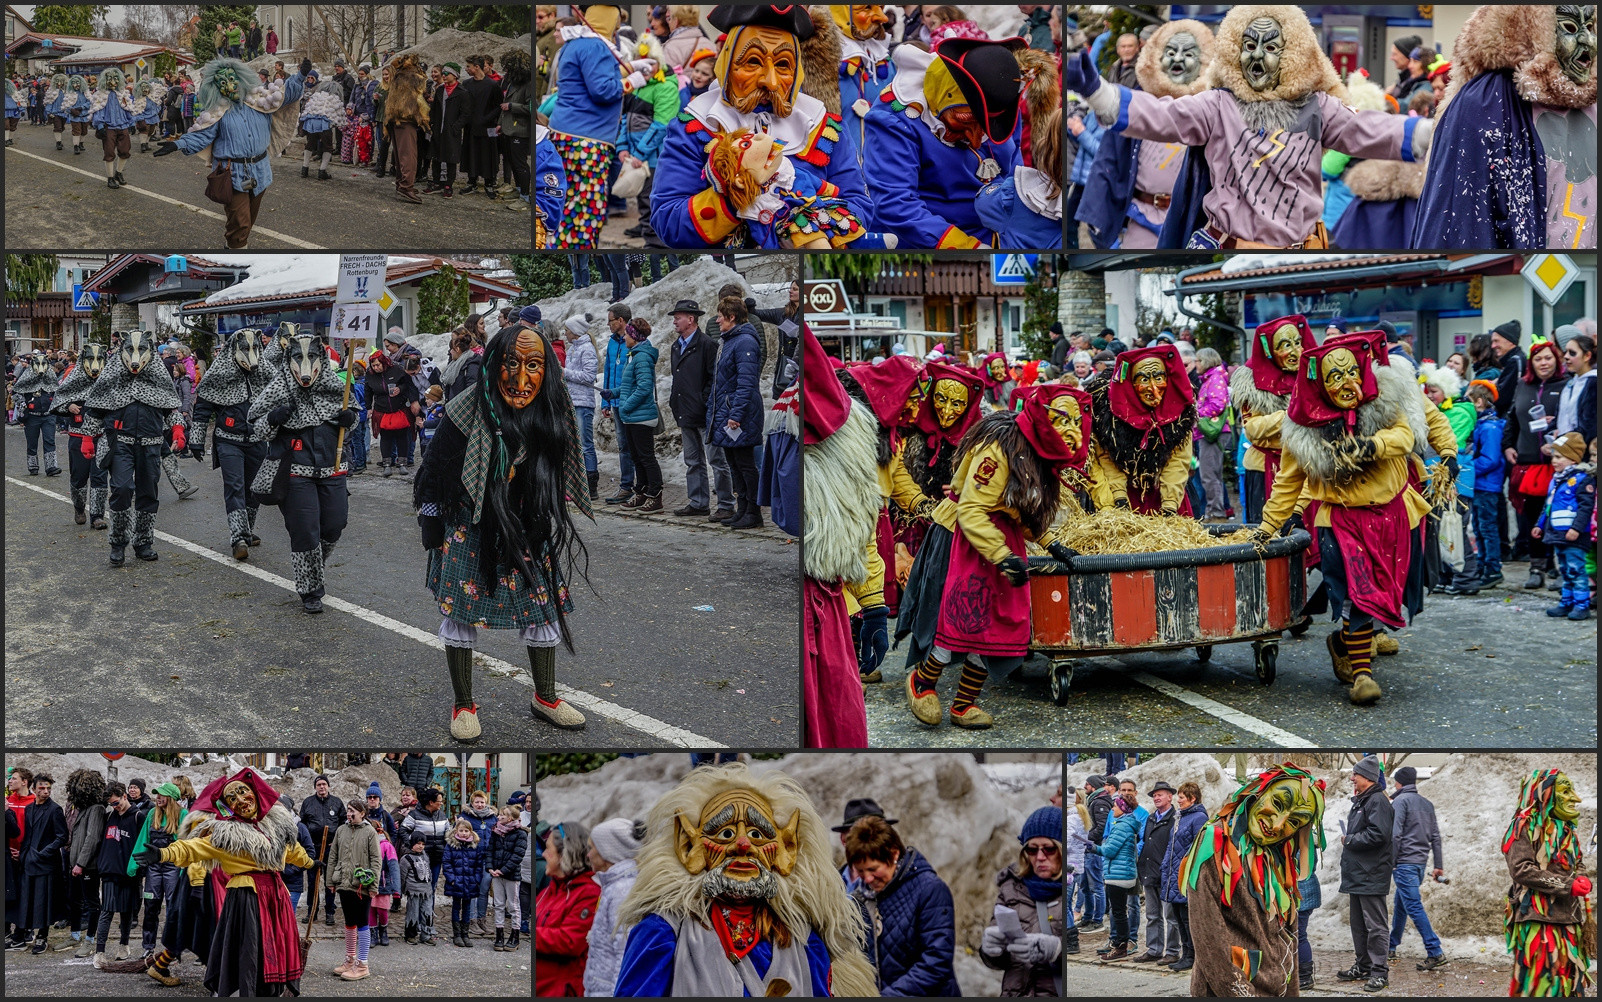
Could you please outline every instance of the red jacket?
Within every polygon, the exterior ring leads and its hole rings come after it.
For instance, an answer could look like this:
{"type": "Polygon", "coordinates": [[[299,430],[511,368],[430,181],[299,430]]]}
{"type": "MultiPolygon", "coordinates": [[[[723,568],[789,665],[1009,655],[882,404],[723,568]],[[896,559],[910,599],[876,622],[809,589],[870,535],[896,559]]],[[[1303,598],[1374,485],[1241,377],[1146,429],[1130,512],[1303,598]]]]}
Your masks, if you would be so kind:
{"type": "Polygon", "coordinates": [[[600,890],[591,871],[586,870],[572,877],[553,879],[539,895],[535,904],[536,995],[540,997],[578,997],[583,995],[583,978],[588,952],[587,936],[594,921],[600,890]]]}
{"type": "Polygon", "coordinates": [[[32,793],[19,795],[7,793],[6,798],[6,807],[15,813],[19,831],[18,837],[8,842],[8,850],[19,850],[25,832],[24,819],[25,809],[35,801],[32,793]]]}

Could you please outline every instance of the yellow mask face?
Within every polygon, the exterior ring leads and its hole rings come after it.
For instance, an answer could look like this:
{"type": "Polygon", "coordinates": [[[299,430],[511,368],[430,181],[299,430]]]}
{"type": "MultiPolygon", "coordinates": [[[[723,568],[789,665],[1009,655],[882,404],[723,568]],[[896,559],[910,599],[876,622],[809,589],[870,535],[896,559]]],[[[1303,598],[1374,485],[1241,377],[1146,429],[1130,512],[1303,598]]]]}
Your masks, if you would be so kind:
{"type": "Polygon", "coordinates": [[[257,797],[249,785],[238,781],[226,783],[223,793],[223,800],[235,815],[245,820],[254,820],[258,816],[259,808],[257,797]]]}
{"type": "Polygon", "coordinates": [[[960,381],[952,379],[940,379],[935,381],[932,390],[932,402],[938,425],[942,429],[948,429],[954,426],[969,408],[970,392],[968,387],[960,381]]]}
{"type": "Polygon", "coordinates": [[[763,797],[749,790],[735,790],[718,795],[707,802],[698,821],[692,826],[684,815],[677,815],[675,821],[676,848],[681,862],[691,874],[717,873],[725,883],[736,887],[769,879],[769,873],[788,876],[795,862],[800,812],[794,812],[787,827],[776,824],[772,807],[763,797]]]}
{"type": "Polygon", "coordinates": [[[929,381],[921,376],[916,379],[914,383],[902,415],[904,423],[911,423],[915,421],[922,402],[927,395],[929,388],[929,381]]]}
{"type": "Polygon", "coordinates": [[[1322,361],[1321,381],[1328,399],[1335,406],[1343,410],[1355,409],[1362,401],[1362,371],[1357,357],[1350,349],[1338,348],[1325,355],[1322,361]]]}
{"type": "Polygon", "coordinates": [[[1272,355],[1277,365],[1286,372],[1297,372],[1302,351],[1302,341],[1300,332],[1296,326],[1287,323],[1276,330],[1272,339],[1272,355]]]}
{"type": "Polygon", "coordinates": [[[1258,797],[1250,812],[1247,835],[1253,841],[1262,846],[1270,846],[1283,842],[1311,823],[1316,816],[1317,808],[1310,788],[1302,779],[1284,778],[1271,783],[1258,797]]]}
{"type": "Polygon", "coordinates": [[[1083,434],[1081,420],[1081,410],[1078,400],[1070,396],[1060,396],[1053,399],[1048,406],[1049,421],[1071,451],[1077,452],[1083,441],[1083,434]]]}
{"type": "Polygon", "coordinates": [[[1562,820],[1573,822],[1579,819],[1581,800],[1569,777],[1565,774],[1559,774],[1554,781],[1552,813],[1562,820]]]}
{"type": "Polygon", "coordinates": [[[1148,409],[1155,410],[1160,406],[1167,392],[1169,379],[1167,367],[1160,358],[1145,358],[1136,363],[1131,378],[1137,396],[1148,409]]]}

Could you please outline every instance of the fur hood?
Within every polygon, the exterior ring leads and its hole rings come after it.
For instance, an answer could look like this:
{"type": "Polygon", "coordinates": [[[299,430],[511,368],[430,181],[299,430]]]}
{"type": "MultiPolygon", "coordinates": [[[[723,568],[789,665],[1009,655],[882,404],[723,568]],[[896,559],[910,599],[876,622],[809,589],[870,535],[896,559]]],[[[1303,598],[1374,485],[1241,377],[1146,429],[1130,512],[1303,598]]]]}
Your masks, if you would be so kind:
{"type": "Polygon", "coordinates": [[[1462,86],[1479,75],[1511,68],[1519,95],[1529,101],[1562,108],[1583,108],[1597,103],[1597,84],[1595,68],[1586,84],[1576,84],[1563,73],[1556,58],[1556,14],[1554,5],[1480,5],[1468,19],[1453,44],[1453,64],[1450,83],[1436,118],[1440,118],[1445,107],[1462,86]]]}
{"type": "Polygon", "coordinates": [[[877,422],[868,406],[854,399],[846,419],[839,430],[817,444],[803,446],[803,467],[805,479],[803,549],[806,576],[827,583],[842,580],[858,585],[867,579],[865,552],[874,536],[883,499],[879,492],[877,466],[877,422]]]}
{"type": "Polygon", "coordinates": [[[391,64],[391,77],[384,108],[384,119],[387,124],[402,123],[413,123],[426,130],[430,121],[430,110],[424,98],[426,80],[423,67],[415,55],[404,55],[396,58],[391,64]]]}
{"type": "Polygon", "coordinates": [[[1246,365],[1239,365],[1230,376],[1229,387],[1230,403],[1239,410],[1246,410],[1258,416],[1281,412],[1287,409],[1289,397],[1259,389],[1256,385],[1252,370],[1246,365]]]}
{"type": "Polygon", "coordinates": [[[248,414],[252,435],[257,441],[270,442],[275,438],[280,428],[295,431],[313,428],[333,419],[344,407],[345,388],[341,377],[334,372],[333,362],[329,360],[324,362],[316,379],[310,387],[302,387],[281,365],[259,394],[253,400],[248,414]],[[268,415],[280,405],[291,407],[291,414],[282,426],[274,427],[268,422],[268,415]]]}
{"type": "Polygon", "coordinates": [[[16,378],[11,391],[18,396],[55,392],[59,386],[59,379],[52,367],[47,367],[44,373],[37,372],[31,365],[27,365],[16,378]]]}
{"type": "Polygon", "coordinates": [[[1331,62],[1325,54],[1305,13],[1295,5],[1252,5],[1233,6],[1219,26],[1216,37],[1216,53],[1209,82],[1211,86],[1228,88],[1241,102],[1296,101],[1320,90],[1346,102],[1346,90],[1331,62]],[[1271,17],[1281,25],[1286,43],[1282,53],[1280,82],[1275,88],[1261,92],[1251,89],[1239,67],[1239,54],[1244,30],[1255,18],[1271,17]]]}
{"type": "MultiPolygon", "coordinates": [[[[1414,451],[1419,454],[1427,440],[1428,430],[1422,404],[1424,399],[1416,383],[1412,366],[1394,358],[1390,366],[1371,362],[1378,390],[1374,399],[1358,407],[1355,434],[1369,437],[1394,425],[1400,417],[1406,419],[1415,437],[1414,451]]],[[[1322,484],[1345,482],[1346,478],[1337,477],[1332,443],[1345,435],[1344,422],[1338,421],[1322,426],[1305,426],[1296,423],[1287,415],[1281,427],[1281,449],[1294,457],[1311,481],[1322,484]]]]}
{"type": "Polygon", "coordinates": [[[843,36],[830,14],[827,6],[814,5],[807,8],[814,27],[813,37],[800,42],[803,73],[802,91],[820,101],[831,114],[840,115],[842,111],[839,74],[842,57],[843,36]]]}
{"type": "Polygon", "coordinates": [[[1426,167],[1425,163],[1381,160],[1365,160],[1352,165],[1343,177],[1345,182],[1356,198],[1365,202],[1387,202],[1403,199],[1418,199],[1422,192],[1426,167]]]}
{"type": "Polygon", "coordinates": [[[109,412],[121,409],[136,401],[161,411],[174,411],[180,407],[180,400],[172,379],[165,366],[159,359],[153,360],[137,374],[132,373],[124,362],[121,351],[113,350],[108,353],[104,369],[95,381],[83,404],[84,408],[109,412]]]}
{"type": "Polygon", "coordinates": [[[284,856],[297,837],[297,821],[281,803],[275,803],[261,820],[255,824],[234,820],[224,820],[202,812],[191,812],[186,822],[198,814],[199,820],[194,823],[186,837],[206,839],[216,848],[231,855],[249,858],[264,870],[281,871],[284,864],[284,856]]]}
{"type": "Polygon", "coordinates": [[[1141,48],[1136,63],[1136,75],[1142,89],[1155,97],[1178,97],[1192,95],[1207,89],[1216,59],[1217,44],[1211,29],[1201,22],[1189,18],[1163,24],[1141,48]],[[1201,49],[1200,71],[1196,79],[1188,84],[1173,84],[1162,70],[1160,57],[1165,46],[1173,36],[1187,31],[1197,39],[1201,49]]]}
{"type": "Polygon", "coordinates": [[[196,397],[221,406],[231,406],[244,403],[262,393],[277,371],[259,359],[254,368],[248,372],[240,367],[234,352],[238,337],[255,337],[249,328],[244,333],[238,332],[229,337],[201,379],[195,390],[196,397]]]}
{"type": "Polygon", "coordinates": [[[68,414],[67,407],[74,403],[82,405],[94,387],[96,379],[88,374],[81,363],[75,365],[58,387],[53,401],[52,412],[61,415],[68,414]]]}

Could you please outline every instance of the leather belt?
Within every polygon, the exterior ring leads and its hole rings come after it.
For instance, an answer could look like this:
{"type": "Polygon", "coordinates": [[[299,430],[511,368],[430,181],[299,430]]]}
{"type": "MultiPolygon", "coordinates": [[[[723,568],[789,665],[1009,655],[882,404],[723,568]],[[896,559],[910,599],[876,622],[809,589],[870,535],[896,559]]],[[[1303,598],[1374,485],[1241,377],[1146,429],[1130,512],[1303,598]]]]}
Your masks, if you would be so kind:
{"type": "Polygon", "coordinates": [[[1171,203],[1172,198],[1171,194],[1163,193],[1150,193],[1136,189],[1133,194],[1133,200],[1149,204],[1160,210],[1166,211],[1171,203]]]}

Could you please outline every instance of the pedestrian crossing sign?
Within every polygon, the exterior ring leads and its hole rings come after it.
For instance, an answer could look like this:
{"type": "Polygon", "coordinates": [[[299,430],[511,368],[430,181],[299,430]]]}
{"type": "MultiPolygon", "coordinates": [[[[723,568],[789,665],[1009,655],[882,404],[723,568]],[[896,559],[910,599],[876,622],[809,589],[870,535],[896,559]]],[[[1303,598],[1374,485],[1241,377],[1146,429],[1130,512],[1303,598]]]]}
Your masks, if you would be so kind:
{"type": "Polygon", "coordinates": [[[100,293],[90,290],[84,290],[81,284],[75,284],[72,291],[73,311],[78,312],[91,312],[97,308],[100,293]]]}
{"type": "Polygon", "coordinates": [[[1029,254],[1000,254],[992,256],[993,284],[1000,286],[1025,286],[1035,274],[1039,255],[1029,254]]]}

